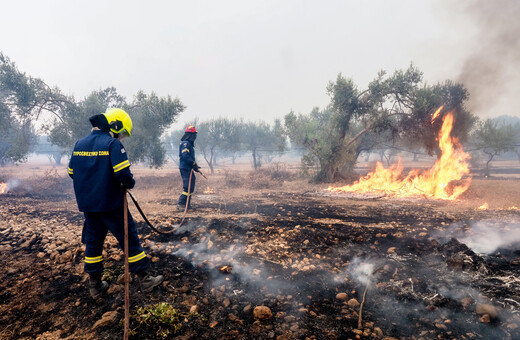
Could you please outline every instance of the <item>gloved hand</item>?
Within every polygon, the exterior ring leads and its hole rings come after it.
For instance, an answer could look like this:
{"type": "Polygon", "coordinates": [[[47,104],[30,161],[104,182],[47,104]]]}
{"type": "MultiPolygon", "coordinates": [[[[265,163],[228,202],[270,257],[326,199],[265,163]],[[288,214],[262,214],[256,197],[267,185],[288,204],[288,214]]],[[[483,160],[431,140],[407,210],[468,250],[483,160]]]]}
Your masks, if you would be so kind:
{"type": "Polygon", "coordinates": [[[196,164],[193,166],[193,170],[196,172],[198,172],[201,167],[196,164]]]}

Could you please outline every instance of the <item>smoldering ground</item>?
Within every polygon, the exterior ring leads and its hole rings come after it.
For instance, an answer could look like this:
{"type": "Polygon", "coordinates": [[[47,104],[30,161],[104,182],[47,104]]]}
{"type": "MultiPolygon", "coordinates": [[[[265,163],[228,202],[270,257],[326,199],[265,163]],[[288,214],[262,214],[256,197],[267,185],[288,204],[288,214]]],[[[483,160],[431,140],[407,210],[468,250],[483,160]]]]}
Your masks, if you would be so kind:
{"type": "MultiPolygon", "coordinates": [[[[152,271],[165,275],[165,283],[150,295],[139,294],[137,285],[132,285],[131,311],[158,302],[165,302],[185,313],[194,309],[201,316],[189,319],[176,334],[196,338],[275,338],[282,335],[291,338],[353,338],[357,335],[378,338],[384,337],[467,338],[506,338],[519,336],[518,265],[514,248],[499,242],[499,248],[487,255],[474,250],[462,239],[478,221],[499,221],[500,230],[511,228],[518,211],[501,210],[477,211],[466,204],[409,200],[382,200],[318,196],[311,194],[283,195],[277,193],[266,198],[256,197],[252,205],[250,198],[226,196],[226,208],[216,200],[210,200],[197,210],[174,235],[157,235],[135,215],[146,252],[152,260],[152,271]],[[260,319],[252,313],[257,305],[269,308],[272,316],[260,319]],[[362,329],[358,329],[358,320],[365,288],[367,292],[362,312],[362,329]],[[230,273],[219,271],[220,266],[232,266],[230,273]],[[492,314],[493,318],[477,313],[478,308],[492,314]]],[[[81,247],[70,252],[70,243],[76,248],[83,220],[73,200],[56,202],[18,193],[0,196],[0,217],[9,216],[10,226],[0,225],[2,263],[10,270],[1,288],[0,318],[18,334],[34,339],[44,332],[61,330],[63,337],[91,332],[97,338],[115,339],[121,337],[121,329],[114,325],[92,330],[92,325],[107,312],[117,312],[121,318],[122,288],[107,295],[103,305],[94,310],[83,280],[81,247]],[[70,238],[62,237],[65,230],[74,231],[70,238]],[[29,281],[34,283],[28,295],[25,286],[29,281]],[[67,318],[57,316],[56,309],[62,311],[67,318]],[[64,322],[71,327],[63,331],[64,322]]],[[[151,196],[143,205],[154,225],[161,224],[165,230],[179,223],[179,214],[172,214],[169,201],[151,196]]],[[[107,245],[107,267],[120,268],[122,264],[121,249],[111,237],[107,245]]],[[[153,333],[140,332],[138,336],[153,338],[153,333]]],[[[115,276],[111,284],[120,287],[115,276]]]]}
{"type": "MultiPolygon", "coordinates": [[[[441,235],[436,235],[440,242],[433,246],[424,238],[396,240],[397,249],[383,255],[378,251],[370,252],[365,245],[349,243],[332,247],[328,257],[319,255],[319,249],[304,248],[304,256],[313,259],[300,265],[289,262],[268,266],[272,261],[259,261],[263,246],[268,249],[275,244],[281,253],[289,251],[292,258],[299,258],[301,249],[287,249],[282,241],[275,236],[268,243],[256,242],[252,245],[246,237],[232,236],[221,230],[211,228],[210,224],[185,227],[194,234],[172,245],[175,250],[168,255],[178,256],[189,262],[195,267],[207,269],[210,273],[207,289],[217,289],[224,285],[232,286],[235,294],[249,297],[251,302],[260,304],[265,302],[265,296],[290,296],[295,300],[294,308],[284,310],[299,316],[298,305],[305,304],[316,305],[316,299],[333,299],[336,292],[347,292],[350,299],[355,298],[361,302],[363,289],[367,289],[366,317],[384,319],[386,328],[397,334],[414,331],[419,327],[425,332],[454,329],[458,332],[472,332],[485,337],[503,337],[503,332],[500,328],[487,326],[478,322],[475,312],[478,305],[497,305],[499,317],[492,320],[492,324],[506,323],[517,324],[515,300],[509,301],[487,290],[482,281],[489,271],[485,259],[460,242],[452,240],[455,235],[450,227],[441,235]],[[427,255],[420,255],[408,252],[402,246],[403,242],[411,245],[412,249],[426,247],[427,255]],[[224,265],[233,267],[231,273],[234,283],[230,283],[230,277],[217,269],[224,265]],[[330,263],[345,260],[342,271],[330,263]],[[355,254],[366,254],[362,258],[355,254]],[[255,295],[259,291],[263,291],[261,295],[255,295]]],[[[252,225],[248,223],[228,223],[223,224],[229,227],[247,231],[252,225]]],[[[510,285],[517,286],[515,281],[504,281],[495,286],[505,290],[510,285]]],[[[484,224],[475,223],[475,230],[482,230],[484,224]]],[[[498,246],[503,243],[497,240],[494,244],[498,246]]],[[[287,229],[282,234],[289,237],[287,229]]],[[[472,239],[465,239],[469,244],[472,239]]]]}
{"type": "Polygon", "coordinates": [[[498,220],[493,220],[489,219],[487,220],[475,221],[466,226],[455,224],[449,228],[446,232],[436,234],[439,239],[444,240],[448,238],[455,238],[466,245],[476,253],[490,255],[500,249],[505,250],[520,250],[520,219],[498,220]]]}

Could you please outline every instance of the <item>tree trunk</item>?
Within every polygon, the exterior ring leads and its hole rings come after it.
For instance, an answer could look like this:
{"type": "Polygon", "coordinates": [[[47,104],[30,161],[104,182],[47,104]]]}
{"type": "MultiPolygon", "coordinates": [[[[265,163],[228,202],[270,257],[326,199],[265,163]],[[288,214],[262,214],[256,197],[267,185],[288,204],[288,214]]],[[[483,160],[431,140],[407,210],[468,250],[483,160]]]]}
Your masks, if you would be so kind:
{"type": "Polygon", "coordinates": [[[256,152],[256,148],[253,148],[252,152],[253,160],[254,169],[256,170],[257,168],[257,161],[256,152]]]}
{"type": "Polygon", "coordinates": [[[495,155],[490,155],[490,157],[486,163],[485,172],[484,176],[486,177],[490,177],[490,163],[492,160],[494,156],[495,155]]]}
{"type": "Polygon", "coordinates": [[[214,161],[214,155],[212,150],[210,159],[208,163],[210,169],[210,173],[213,174],[214,174],[214,164],[213,159],[214,161]]]}
{"type": "Polygon", "coordinates": [[[213,164],[212,158],[213,160],[213,152],[211,151],[210,157],[209,161],[206,154],[206,152],[202,151],[203,156],[206,162],[207,163],[210,170],[210,173],[213,174],[214,172],[213,166],[212,162],[213,164]]]}
{"type": "Polygon", "coordinates": [[[320,170],[317,176],[317,180],[320,182],[333,182],[336,178],[337,180],[336,172],[333,165],[334,163],[330,161],[324,161],[320,160],[320,170]]]}
{"type": "Polygon", "coordinates": [[[53,153],[53,157],[55,161],[56,165],[61,166],[62,162],[61,164],[62,154],[60,153],[53,153]]]}

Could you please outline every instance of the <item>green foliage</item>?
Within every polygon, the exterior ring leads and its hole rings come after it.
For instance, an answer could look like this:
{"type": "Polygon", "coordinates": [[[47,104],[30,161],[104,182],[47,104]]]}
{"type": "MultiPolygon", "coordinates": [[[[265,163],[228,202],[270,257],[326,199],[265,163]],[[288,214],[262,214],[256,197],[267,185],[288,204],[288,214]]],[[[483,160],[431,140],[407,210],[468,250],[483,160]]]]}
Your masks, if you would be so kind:
{"type": "Polygon", "coordinates": [[[49,88],[44,82],[39,79],[30,77],[19,71],[14,63],[8,58],[0,52],[0,151],[0,162],[2,165],[8,162],[18,162],[25,161],[36,139],[33,123],[34,119],[38,117],[42,111],[54,113],[60,108],[65,97],[60,94],[58,90],[49,88]]]}
{"type": "Polygon", "coordinates": [[[165,163],[166,152],[159,138],[164,131],[185,108],[179,100],[170,97],[162,98],[152,93],[148,95],[143,92],[138,92],[131,104],[127,104],[125,98],[117,93],[115,88],[111,87],[100,91],[94,91],[82,101],[78,103],[69,102],[67,106],[53,122],[45,127],[49,135],[49,140],[54,144],[70,150],[73,148],[75,141],[88,135],[92,127],[88,119],[94,115],[104,113],[110,107],[120,107],[126,110],[132,118],[133,126],[131,137],[123,142],[129,153],[129,157],[132,162],[145,162],[151,167],[160,167],[165,163]]]}
{"type": "Polygon", "coordinates": [[[238,151],[241,143],[237,142],[237,135],[241,122],[237,120],[232,120],[225,118],[218,118],[199,123],[196,127],[198,132],[196,143],[198,149],[209,167],[212,174],[214,173],[214,164],[218,153],[227,151],[234,152],[238,151]]]}
{"type": "Polygon", "coordinates": [[[24,162],[31,149],[36,143],[37,137],[30,123],[26,123],[25,126],[13,120],[9,125],[0,127],[0,166],[4,166],[8,163],[24,162]]]}
{"type": "Polygon", "coordinates": [[[486,164],[485,173],[486,177],[490,175],[490,163],[494,157],[502,153],[515,150],[516,146],[515,146],[518,136],[518,129],[512,125],[497,120],[487,119],[484,121],[480,121],[475,131],[474,130],[473,140],[477,149],[486,154],[488,158],[486,164]]]}
{"type": "Polygon", "coordinates": [[[405,140],[409,143],[423,145],[431,153],[438,152],[436,139],[443,120],[436,120],[432,125],[431,116],[440,105],[445,105],[445,111],[452,110],[455,114],[455,122],[452,134],[464,142],[475,121],[474,117],[464,109],[464,103],[468,97],[467,91],[462,85],[449,82],[433,86],[421,85],[422,73],[412,65],[407,70],[398,70],[388,77],[384,71],[379,72],[377,76],[364,91],[359,91],[352,80],[344,78],[340,73],[335,81],[328,84],[327,89],[330,99],[329,107],[321,111],[315,107],[308,115],[297,114],[291,112],[284,117],[285,130],[292,143],[305,148],[308,152],[302,159],[302,165],[308,168],[316,165],[320,168],[314,179],[321,181],[331,181],[347,177],[352,171],[359,154],[364,151],[368,152],[385,144],[398,145],[405,140]]]}
{"type": "MultiPolygon", "coordinates": [[[[199,157],[203,157],[212,174],[216,163],[216,158],[221,155],[230,155],[234,157],[240,152],[251,152],[253,160],[253,165],[255,169],[261,166],[264,161],[269,162],[274,154],[284,151],[286,147],[286,137],[281,123],[278,119],[273,126],[264,122],[244,122],[243,120],[223,118],[218,118],[200,122],[192,123],[197,129],[197,139],[195,143],[197,152],[197,162],[202,165],[199,157]]],[[[184,134],[183,130],[172,133],[169,138],[177,141],[184,134]]],[[[173,143],[167,140],[165,144],[172,145],[172,152],[174,152],[173,147],[173,143]]]]}
{"type": "Polygon", "coordinates": [[[241,124],[237,132],[244,150],[252,152],[253,164],[254,169],[259,168],[262,164],[262,160],[265,156],[273,153],[277,151],[284,151],[285,145],[281,131],[276,129],[281,129],[281,125],[279,124],[272,127],[268,124],[264,122],[250,122],[241,124]]]}
{"type": "Polygon", "coordinates": [[[169,304],[165,302],[155,304],[145,307],[139,307],[132,316],[138,326],[131,331],[135,334],[135,333],[138,328],[145,328],[154,330],[158,338],[165,338],[172,334],[174,334],[182,328],[182,315],[179,311],[169,304]]]}
{"type": "Polygon", "coordinates": [[[72,99],[64,105],[58,116],[54,118],[52,122],[44,126],[44,130],[49,134],[49,139],[51,143],[67,150],[71,151],[76,141],[89,135],[92,127],[89,122],[89,118],[94,115],[102,113],[108,108],[113,107],[122,107],[125,102],[124,98],[118,94],[114,87],[110,87],[103,90],[94,91],[81,101],[77,103],[72,99]]]}
{"type": "Polygon", "coordinates": [[[319,168],[314,178],[318,181],[330,181],[335,175],[343,171],[349,172],[349,165],[346,161],[351,160],[354,154],[353,146],[348,146],[345,138],[348,130],[344,127],[339,129],[337,125],[338,119],[335,119],[334,111],[327,109],[320,111],[315,107],[309,115],[295,114],[293,111],[285,116],[285,132],[293,144],[305,147],[308,151],[302,158],[302,165],[304,173],[308,173],[312,168],[319,168]]]}
{"type": "MultiPolygon", "coordinates": [[[[117,276],[116,272],[113,268],[109,267],[105,267],[103,271],[102,278],[102,280],[104,280],[108,282],[112,282],[116,277],[117,276]]],[[[124,267],[123,270],[121,271],[124,271],[124,267]]]]}
{"type": "Polygon", "coordinates": [[[454,116],[454,123],[452,129],[451,135],[463,143],[468,140],[469,134],[477,120],[465,107],[465,102],[469,99],[469,94],[462,84],[456,84],[450,81],[430,86],[425,86],[418,88],[414,95],[412,108],[409,115],[405,116],[400,123],[401,137],[409,139],[414,142],[424,145],[428,153],[440,155],[440,150],[436,139],[441,128],[442,124],[442,119],[436,119],[432,124],[431,116],[440,106],[444,106],[441,115],[451,112],[454,116]]]}
{"type": "Polygon", "coordinates": [[[79,102],[72,97],[65,96],[56,88],[51,88],[39,79],[28,76],[18,70],[13,62],[0,52],[0,124],[5,130],[2,134],[0,149],[6,150],[2,159],[15,162],[24,160],[31,148],[32,136],[32,124],[40,117],[41,113],[51,114],[53,118],[49,123],[43,126],[43,132],[47,134],[50,142],[59,147],[70,152],[77,140],[90,134],[91,128],[88,118],[94,115],[103,113],[108,109],[114,107],[120,107],[126,110],[132,118],[134,125],[132,137],[124,142],[129,151],[130,160],[145,162],[152,167],[160,167],[165,161],[165,151],[159,139],[164,131],[185,108],[178,98],[173,99],[169,96],[162,98],[152,93],[148,95],[141,91],[136,94],[132,102],[128,104],[123,96],[119,95],[114,87],[110,87],[103,90],[95,91],[79,102]]]}
{"type": "Polygon", "coordinates": [[[132,102],[128,107],[123,106],[132,118],[133,124],[132,136],[124,141],[125,146],[128,150],[131,161],[136,161],[145,162],[151,167],[157,168],[163,165],[166,160],[166,151],[160,138],[166,128],[170,126],[178,115],[184,111],[185,107],[178,98],[172,99],[171,96],[163,97],[159,97],[154,93],[146,94],[140,90],[132,102]]]}

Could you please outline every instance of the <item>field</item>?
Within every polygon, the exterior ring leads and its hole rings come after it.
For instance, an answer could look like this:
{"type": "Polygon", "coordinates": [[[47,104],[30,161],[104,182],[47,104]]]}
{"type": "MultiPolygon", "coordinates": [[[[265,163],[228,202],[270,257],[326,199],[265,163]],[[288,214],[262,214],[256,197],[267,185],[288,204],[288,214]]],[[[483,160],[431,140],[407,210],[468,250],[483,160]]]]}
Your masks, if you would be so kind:
{"type": "MultiPolygon", "coordinates": [[[[520,182],[514,174],[502,174],[486,179],[475,176],[469,189],[456,202],[420,198],[398,199],[380,195],[338,194],[325,191],[327,185],[311,184],[294,169],[282,164],[269,165],[254,174],[247,164],[221,167],[206,180],[199,176],[193,202],[196,210],[188,213],[186,221],[174,235],[160,235],[149,229],[131,202],[130,210],[139,225],[139,232],[154,272],[166,276],[163,285],[149,294],[142,294],[135,283],[131,284],[131,338],[140,339],[460,339],[520,339],[520,182]]],[[[111,284],[108,295],[96,301],[91,299],[86,288],[87,275],[83,271],[84,250],[80,242],[83,217],[77,210],[71,183],[65,169],[42,164],[1,168],[0,180],[10,184],[11,190],[0,197],[0,339],[122,339],[124,309],[123,254],[113,237],[109,235],[105,250],[105,277],[111,284]]],[[[178,171],[173,167],[156,170],[137,166],[133,168],[137,184],[132,192],[152,223],[163,230],[168,230],[179,223],[182,213],[174,207],[181,188],[178,171]]]]}

